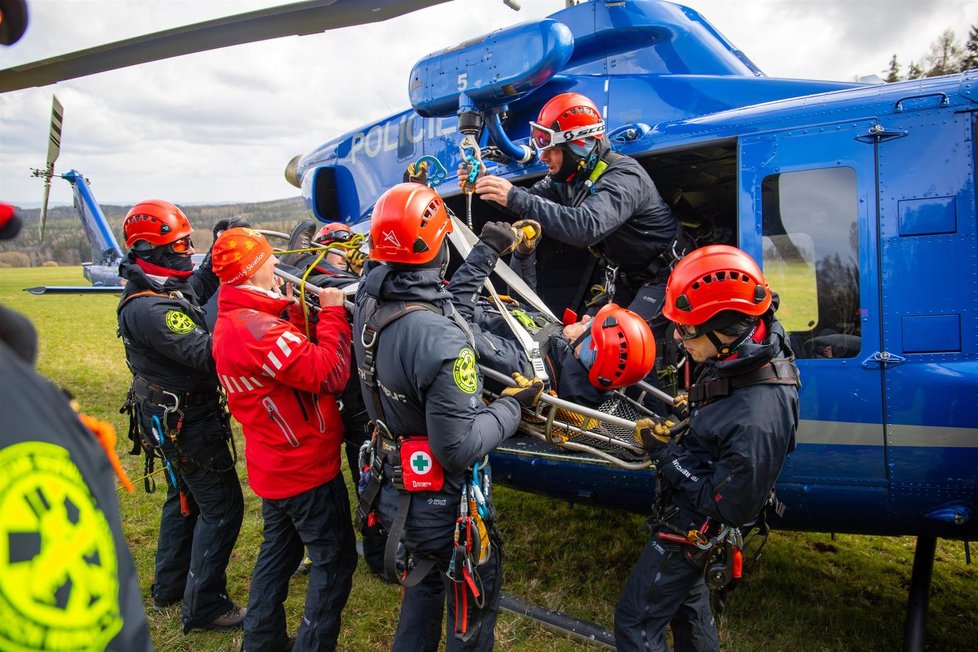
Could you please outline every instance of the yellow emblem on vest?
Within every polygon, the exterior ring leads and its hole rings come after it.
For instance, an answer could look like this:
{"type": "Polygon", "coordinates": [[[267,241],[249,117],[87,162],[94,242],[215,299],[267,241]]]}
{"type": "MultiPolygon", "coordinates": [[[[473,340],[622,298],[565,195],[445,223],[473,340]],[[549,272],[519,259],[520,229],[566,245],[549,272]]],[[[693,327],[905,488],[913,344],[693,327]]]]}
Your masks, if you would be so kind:
{"type": "Polygon", "coordinates": [[[453,366],[453,375],[456,385],[465,393],[472,394],[476,392],[478,388],[478,378],[474,351],[466,347],[461,350],[453,366]]]}
{"type": "Polygon", "coordinates": [[[186,334],[192,332],[197,326],[195,322],[186,314],[177,310],[168,310],[165,316],[165,321],[167,326],[173,333],[180,334],[186,334]]]}
{"type": "Polygon", "coordinates": [[[107,519],[96,503],[78,468],[64,448],[50,443],[24,442],[0,450],[0,568],[0,650],[50,650],[73,651],[103,649],[123,626],[118,604],[118,569],[115,544],[107,519]]]}

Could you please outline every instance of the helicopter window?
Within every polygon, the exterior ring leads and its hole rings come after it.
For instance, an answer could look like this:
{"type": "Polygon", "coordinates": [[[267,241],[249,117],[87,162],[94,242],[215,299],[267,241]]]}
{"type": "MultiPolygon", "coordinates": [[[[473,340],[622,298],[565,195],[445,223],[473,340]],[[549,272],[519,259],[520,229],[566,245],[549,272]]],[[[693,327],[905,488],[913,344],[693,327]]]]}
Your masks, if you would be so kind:
{"type": "Polygon", "coordinates": [[[763,267],[766,278],[781,300],[778,317],[790,335],[796,355],[802,358],[854,357],[860,350],[858,242],[856,177],[853,168],[838,167],[778,174],[766,177],[762,183],[763,243],[763,267]]]}

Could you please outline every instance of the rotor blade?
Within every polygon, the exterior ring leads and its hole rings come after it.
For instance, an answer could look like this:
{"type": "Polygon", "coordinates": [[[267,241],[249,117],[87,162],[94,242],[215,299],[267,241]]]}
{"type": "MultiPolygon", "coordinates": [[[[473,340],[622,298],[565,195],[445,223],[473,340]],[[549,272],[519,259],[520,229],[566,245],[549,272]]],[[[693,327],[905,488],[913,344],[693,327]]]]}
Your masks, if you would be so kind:
{"type": "MultiPolygon", "coordinates": [[[[41,211],[39,228],[40,232],[40,242],[43,242],[46,221],[46,217],[48,206],[49,194],[51,185],[50,176],[48,176],[45,180],[43,199],[42,207],[41,211]]],[[[48,170],[49,172],[53,169],[49,166],[48,170]]]]}
{"type": "Polygon", "coordinates": [[[145,35],[0,70],[0,92],[47,85],[61,81],[163,59],[241,44],[294,35],[307,35],[350,26],[384,21],[425,7],[442,3],[449,0],[309,0],[303,2],[263,9],[145,35]]]}
{"type": "Polygon", "coordinates": [[[49,171],[53,173],[53,165],[60,153],[63,118],[63,107],[56,96],[52,96],[52,109],[47,158],[47,164],[49,171]]]}

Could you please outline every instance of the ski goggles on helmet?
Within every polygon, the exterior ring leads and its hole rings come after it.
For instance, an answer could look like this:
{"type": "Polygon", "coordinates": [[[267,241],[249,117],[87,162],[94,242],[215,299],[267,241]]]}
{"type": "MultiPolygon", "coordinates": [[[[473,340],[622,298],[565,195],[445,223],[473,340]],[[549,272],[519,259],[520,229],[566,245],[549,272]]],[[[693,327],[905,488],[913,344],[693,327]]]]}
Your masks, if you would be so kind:
{"type": "Polygon", "coordinates": [[[188,253],[192,250],[193,246],[192,240],[190,236],[186,236],[171,243],[169,245],[171,251],[176,254],[184,254],[188,253]]]}
{"type": "Polygon", "coordinates": [[[316,239],[316,243],[335,242],[348,242],[353,237],[353,233],[348,230],[340,230],[338,229],[316,239]]]}
{"type": "Polygon", "coordinates": [[[539,151],[549,150],[558,145],[583,139],[603,135],[606,126],[603,121],[566,130],[556,131],[531,121],[529,124],[531,132],[531,140],[535,148],[539,151]]]}

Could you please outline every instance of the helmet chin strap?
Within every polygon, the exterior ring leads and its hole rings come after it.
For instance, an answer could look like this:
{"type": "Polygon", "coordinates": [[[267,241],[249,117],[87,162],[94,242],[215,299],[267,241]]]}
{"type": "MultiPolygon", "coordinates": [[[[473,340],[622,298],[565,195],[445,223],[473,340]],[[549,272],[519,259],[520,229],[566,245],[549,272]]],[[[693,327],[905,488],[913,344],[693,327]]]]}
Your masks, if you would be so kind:
{"type": "Polygon", "coordinates": [[[724,360],[735,354],[742,345],[753,336],[757,328],[757,323],[755,322],[754,326],[740,334],[733,342],[726,343],[719,339],[715,331],[710,330],[705,333],[706,337],[710,340],[717,350],[717,359],[724,360]]]}

